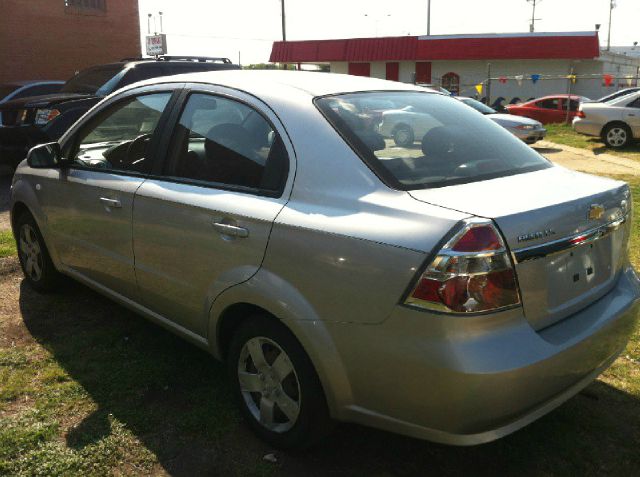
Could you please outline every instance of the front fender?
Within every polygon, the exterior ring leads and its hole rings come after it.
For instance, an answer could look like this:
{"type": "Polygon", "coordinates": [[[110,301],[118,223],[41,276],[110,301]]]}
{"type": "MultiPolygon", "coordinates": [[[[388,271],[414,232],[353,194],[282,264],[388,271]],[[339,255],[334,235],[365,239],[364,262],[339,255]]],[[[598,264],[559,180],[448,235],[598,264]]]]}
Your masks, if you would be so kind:
{"type": "MultiPolygon", "coordinates": [[[[50,237],[47,218],[42,209],[35,190],[32,185],[20,171],[30,168],[24,160],[15,172],[14,181],[12,185],[9,204],[11,225],[13,224],[15,212],[19,204],[23,204],[28,210],[34,218],[43,238],[52,261],[56,268],[60,269],[60,262],[59,257],[50,237]]],[[[47,170],[43,169],[39,172],[46,173],[47,170]]]]}
{"type": "Polygon", "coordinates": [[[256,275],[247,281],[227,289],[216,298],[211,309],[208,332],[211,353],[219,359],[222,357],[218,338],[220,318],[228,307],[241,303],[249,304],[262,308],[279,319],[295,336],[308,354],[321,381],[332,416],[340,417],[340,410],[352,402],[352,391],[347,375],[332,337],[323,321],[319,319],[315,310],[294,285],[288,282],[266,269],[261,268],[256,275]]]}

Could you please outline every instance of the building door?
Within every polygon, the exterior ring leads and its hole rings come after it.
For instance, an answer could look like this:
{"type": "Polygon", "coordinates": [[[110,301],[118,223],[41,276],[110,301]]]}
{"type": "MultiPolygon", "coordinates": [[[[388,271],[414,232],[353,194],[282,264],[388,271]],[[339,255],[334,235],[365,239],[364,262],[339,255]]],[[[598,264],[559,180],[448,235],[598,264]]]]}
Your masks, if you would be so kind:
{"type": "Polygon", "coordinates": [[[418,83],[431,84],[431,62],[416,62],[416,77],[415,82],[418,83]]]}
{"type": "Polygon", "coordinates": [[[389,80],[395,81],[399,81],[399,63],[397,62],[390,62],[386,63],[386,79],[389,80]]]}
{"type": "Polygon", "coordinates": [[[348,68],[348,74],[353,75],[370,77],[370,63],[349,63],[348,68]]]}

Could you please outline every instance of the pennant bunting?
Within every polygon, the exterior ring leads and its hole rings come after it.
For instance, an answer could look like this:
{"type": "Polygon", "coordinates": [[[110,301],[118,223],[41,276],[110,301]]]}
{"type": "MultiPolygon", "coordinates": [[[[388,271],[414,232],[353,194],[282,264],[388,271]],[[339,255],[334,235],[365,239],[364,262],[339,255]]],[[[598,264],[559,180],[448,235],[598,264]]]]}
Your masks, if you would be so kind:
{"type": "Polygon", "coordinates": [[[605,74],[603,77],[604,83],[607,87],[614,85],[613,84],[614,77],[613,76],[609,74],[605,74]]]}
{"type": "Polygon", "coordinates": [[[480,83],[476,85],[475,88],[478,94],[481,95],[483,90],[483,83],[480,83]]]}
{"type": "Polygon", "coordinates": [[[575,84],[577,80],[577,76],[574,74],[570,74],[572,75],[568,75],[567,78],[568,79],[570,80],[572,84],[575,84]]]}
{"type": "Polygon", "coordinates": [[[524,75],[516,75],[515,78],[517,82],[518,86],[522,86],[523,81],[524,77],[524,75]]]}
{"type": "Polygon", "coordinates": [[[540,80],[540,74],[532,74],[531,77],[532,82],[535,84],[540,80]]]}
{"type": "Polygon", "coordinates": [[[499,82],[503,84],[507,83],[507,78],[504,76],[500,76],[499,78],[499,82]]]}

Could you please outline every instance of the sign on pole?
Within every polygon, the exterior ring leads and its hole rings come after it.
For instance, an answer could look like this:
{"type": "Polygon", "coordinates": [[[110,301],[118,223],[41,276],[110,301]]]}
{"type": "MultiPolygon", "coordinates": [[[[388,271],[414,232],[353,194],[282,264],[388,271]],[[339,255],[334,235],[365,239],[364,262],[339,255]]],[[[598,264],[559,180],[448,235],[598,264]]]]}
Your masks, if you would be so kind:
{"type": "Polygon", "coordinates": [[[150,35],[146,36],[146,49],[147,55],[152,56],[165,55],[167,52],[167,47],[166,34],[158,34],[154,35],[150,35]]]}

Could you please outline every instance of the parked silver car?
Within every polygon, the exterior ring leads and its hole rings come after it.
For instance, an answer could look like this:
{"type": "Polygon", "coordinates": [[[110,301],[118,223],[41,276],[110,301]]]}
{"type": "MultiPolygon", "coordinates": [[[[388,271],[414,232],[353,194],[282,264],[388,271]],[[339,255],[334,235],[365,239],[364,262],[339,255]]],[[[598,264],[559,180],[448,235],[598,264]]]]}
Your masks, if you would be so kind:
{"type": "Polygon", "coordinates": [[[574,172],[555,166],[492,121],[481,117],[457,100],[410,85],[337,74],[276,71],[224,71],[159,78],[117,91],[86,114],[56,143],[35,147],[15,172],[11,195],[11,220],[26,281],[38,290],[52,290],[64,274],[73,277],[226,361],[237,401],[250,426],[272,445],[306,446],[329,431],[332,420],[349,421],[448,444],[479,444],[507,435],[550,411],[591,383],[623,350],[636,320],[640,286],[627,256],[631,221],[631,198],[626,183],[574,172]],[[385,107],[428,111],[434,121],[417,146],[399,147],[376,130],[385,107]],[[359,108],[363,101],[382,110],[359,108]]]}
{"type": "Polygon", "coordinates": [[[600,102],[581,103],[577,115],[573,120],[572,125],[574,130],[581,134],[600,137],[607,146],[617,149],[626,147],[634,140],[640,139],[640,92],[634,92],[604,103],[600,102]]]}
{"type": "Polygon", "coordinates": [[[546,130],[541,122],[530,118],[508,114],[502,114],[483,103],[472,98],[466,97],[455,97],[460,101],[476,110],[506,129],[521,140],[528,144],[533,144],[544,138],[546,134],[546,130]]]}

